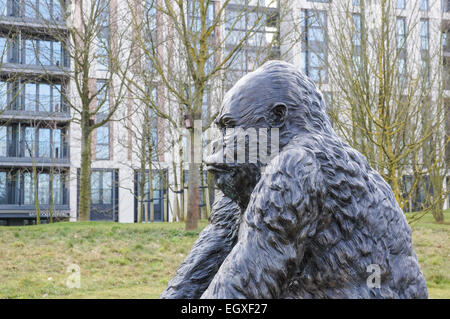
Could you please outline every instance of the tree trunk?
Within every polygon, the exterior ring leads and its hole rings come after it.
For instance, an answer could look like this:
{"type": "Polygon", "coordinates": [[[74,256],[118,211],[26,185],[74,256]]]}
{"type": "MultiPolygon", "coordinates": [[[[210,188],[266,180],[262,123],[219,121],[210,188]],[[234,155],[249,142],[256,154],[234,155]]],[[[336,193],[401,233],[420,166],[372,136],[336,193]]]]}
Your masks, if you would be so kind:
{"type": "Polygon", "coordinates": [[[196,150],[195,143],[195,135],[194,130],[190,130],[191,151],[191,155],[189,165],[188,195],[188,209],[186,219],[186,230],[194,230],[198,227],[199,209],[199,178],[200,180],[199,171],[199,164],[195,162],[195,154],[196,150]]]}
{"type": "Polygon", "coordinates": [[[50,168],[49,179],[49,222],[52,223],[53,223],[54,201],[53,194],[54,196],[53,192],[54,186],[53,188],[54,176],[54,172],[53,167],[50,168]]]}
{"type": "Polygon", "coordinates": [[[41,224],[40,215],[39,201],[38,194],[38,179],[36,163],[36,157],[35,148],[33,151],[33,158],[32,175],[33,183],[34,201],[36,213],[36,224],[41,224]]]}
{"type": "Polygon", "coordinates": [[[154,221],[154,201],[153,194],[154,196],[153,181],[153,176],[152,167],[150,167],[149,172],[149,186],[150,200],[149,204],[150,214],[150,222],[153,223],[154,221]]]}
{"type": "Polygon", "coordinates": [[[91,175],[91,150],[90,143],[91,139],[87,128],[82,124],[81,153],[80,183],[79,215],[79,221],[89,221],[90,217],[90,193],[91,183],[90,179],[91,175]]]}

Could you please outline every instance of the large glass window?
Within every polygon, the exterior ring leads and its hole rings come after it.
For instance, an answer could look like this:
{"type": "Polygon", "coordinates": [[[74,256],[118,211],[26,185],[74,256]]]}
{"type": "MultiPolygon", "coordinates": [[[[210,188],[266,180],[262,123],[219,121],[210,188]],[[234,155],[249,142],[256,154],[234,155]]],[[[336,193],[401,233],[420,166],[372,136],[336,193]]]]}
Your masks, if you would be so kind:
{"type": "Polygon", "coordinates": [[[49,191],[50,187],[49,178],[49,174],[45,173],[39,173],[38,178],[38,200],[40,205],[48,205],[49,203],[49,191]]]}
{"type": "Polygon", "coordinates": [[[52,41],[44,40],[39,40],[39,47],[38,64],[40,64],[46,66],[52,65],[52,57],[51,59],[53,43],[52,41]]]}
{"type": "Polygon", "coordinates": [[[30,205],[34,204],[34,185],[33,181],[32,174],[28,172],[27,172],[23,174],[24,187],[23,192],[23,204],[26,205],[30,205]]]}
{"type": "Polygon", "coordinates": [[[35,156],[35,128],[33,127],[25,127],[24,146],[24,156],[27,157],[31,157],[35,156]]]}
{"type": "Polygon", "coordinates": [[[46,39],[25,39],[23,42],[23,64],[49,66],[63,66],[64,49],[60,42],[46,39]]]}
{"type": "Polygon", "coordinates": [[[37,87],[35,83],[25,83],[24,87],[25,91],[24,96],[24,103],[25,101],[24,110],[27,111],[36,111],[37,93],[36,94],[37,87]]]}
{"type": "Polygon", "coordinates": [[[19,175],[15,172],[7,171],[0,171],[0,204],[6,205],[7,204],[18,204],[17,199],[19,198],[18,193],[18,187],[19,183],[16,183],[17,179],[19,175]]]}
{"type": "Polygon", "coordinates": [[[112,194],[113,196],[113,171],[107,170],[94,170],[91,174],[91,202],[93,205],[97,205],[101,204],[106,205],[111,205],[113,199],[112,194]]]}
{"type": "Polygon", "coordinates": [[[0,126],[0,157],[6,157],[7,155],[7,131],[8,131],[6,126],[0,126]]]}
{"type": "Polygon", "coordinates": [[[39,89],[38,110],[42,112],[51,112],[51,85],[46,83],[41,83],[38,85],[39,89]]]}
{"type": "Polygon", "coordinates": [[[0,37],[0,63],[8,63],[8,39],[4,37],[0,37]]]}
{"type": "Polygon", "coordinates": [[[53,131],[52,150],[52,154],[54,158],[63,158],[64,154],[63,153],[63,134],[62,129],[54,129],[53,131]]]}
{"type": "Polygon", "coordinates": [[[8,104],[8,83],[4,81],[0,81],[0,110],[3,110],[7,108],[8,104]]]}
{"type": "Polygon", "coordinates": [[[7,197],[8,192],[7,181],[7,172],[1,171],[0,172],[0,204],[7,204],[8,200],[8,195],[7,197]]]}
{"type": "Polygon", "coordinates": [[[354,28],[352,40],[354,53],[353,54],[353,59],[356,67],[360,66],[361,60],[361,48],[362,30],[362,26],[361,15],[359,14],[354,14],[352,15],[353,21],[353,26],[354,28]]]}
{"type": "Polygon", "coordinates": [[[230,61],[229,71],[227,75],[227,83],[230,87],[242,76],[256,67],[265,59],[269,57],[275,59],[279,57],[278,34],[277,21],[278,23],[278,11],[276,7],[271,7],[255,6],[258,2],[246,0],[247,1],[234,1],[227,6],[225,13],[225,55],[231,54],[238,44],[248,37],[238,51],[234,53],[233,57],[230,61]]]}
{"type": "MultiPolygon", "coordinates": [[[[142,220],[146,220],[150,221],[151,219],[150,205],[153,205],[154,221],[164,221],[165,207],[163,207],[167,204],[164,199],[164,195],[166,192],[165,180],[166,176],[166,171],[162,170],[152,170],[152,184],[153,194],[150,193],[150,175],[148,169],[145,174],[144,192],[142,195],[143,204],[147,204],[141,208],[145,209],[142,211],[143,215],[142,220]]],[[[139,186],[142,179],[140,171],[136,171],[136,177],[137,177],[135,186],[136,194],[136,198],[139,198],[141,195],[139,186]]],[[[137,208],[140,203],[136,199],[135,204],[135,216],[137,217],[138,210],[137,208]]]]}
{"type": "Polygon", "coordinates": [[[108,159],[110,158],[109,145],[110,132],[109,131],[109,123],[108,123],[96,129],[96,159],[100,160],[101,159],[108,159]]]}
{"type": "Polygon", "coordinates": [[[397,9],[405,9],[406,4],[406,0],[397,0],[397,4],[396,2],[397,9]]]}
{"type": "Polygon", "coordinates": [[[40,128],[39,131],[39,147],[38,156],[41,158],[49,158],[50,156],[50,149],[51,143],[50,138],[51,130],[47,128],[40,128]]]}
{"type": "Polygon", "coordinates": [[[27,18],[29,18],[33,19],[37,18],[38,9],[36,0],[24,0],[24,16],[27,18]]]}
{"type": "Polygon", "coordinates": [[[63,179],[62,178],[60,174],[55,174],[54,173],[52,182],[53,190],[53,204],[56,205],[62,205],[63,203],[63,191],[62,193],[63,187],[61,179],[63,179]]]}
{"type": "Polygon", "coordinates": [[[421,11],[428,11],[429,6],[428,5],[428,0],[420,0],[419,7],[421,11]]]}
{"type": "MultiPolygon", "coordinates": [[[[33,174],[29,171],[17,170],[15,171],[0,171],[0,204],[7,205],[34,205],[35,185],[34,186],[33,174]]],[[[40,205],[49,205],[50,189],[53,189],[53,205],[67,205],[67,198],[63,195],[66,190],[64,186],[65,180],[65,175],[62,173],[53,173],[53,177],[50,176],[50,172],[40,172],[37,176],[37,187],[38,201],[40,205]]]]}
{"type": "MultiPolygon", "coordinates": [[[[61,13],[62,11],[60,5],[60,0],[23,0],[24,6],[23,5],[24,14],[23,14],[26,18],[37,19],[51,20],[52,18],[57,19],[61,19],[61,13]]],[[[10,2],[20,2],[17,0],[13,0],[10,2]]]]}
{"type": "Polygon", "coordinates": [[[429,20],[427,19],[421,19],[420,22],[420,26],[421,48],[421,63],[422,71],[426,85],[427,87],[430,83],[430,71],[429,58],[430,60],[429,53],[429,20]]]}
{"type": "Polygon", "coordinates": [[[98,1],[98,9],[99,15],[98,19],[99,29],[97,37],[97,70],[102,71],[107,71],[109,68],[109,62],[110,40],[110,32],[109,27],[110,23],[109,6],[109,2],[102,0],[98,1]]]}
{"type": "Polygon", "coordinates": [[[450,12],[450,0],[442,0],[442,11],[445,12],[450,12]]]}
{"type": "MultiPolygon", "coordinates": [[[[21,108],[26,111],[53,112],[63,112],[64,110],[62,106],[63,97],[62,94],[62,88],[61,84],[51,84],[43,82],[37,83],[32,83],[28,82],[23,85],[23,91],[22,95],[24,96],[24,106],[21,108]]],[[[15,98],[15,95],[22,92],[16,92],[12,89],[12,85],[10,83],[8,91],[8,101],[11,105],[11,99],[15,98]]]]}
{"type": "Polygon", "coordinates": [[[406,19],[403,17],[397,17],[397,39],[398,61],[398,71],[399,81],[401,85],[404,85],[407,75],[407,59],[406,36],[406,19]]]}
{"type": "Polygon", "coordinates": [[[310,10],[303,10],[302,15],[304,38],[302,45],[302,55],[304,70],[305,74],[309,76],[314,81],[317,83],[328,83],[328,78],[327,67],[326,67],[328,56],[326,39],[327,17],[327,13],[324,11],[310,10]]]}
{"type": "Polygon", "coordinates": [[[101,200],[101,172],[99,171],[92,171],[91,176],[91,203],[95,205],[96,204],[100,204],[101,200]]]}
{"type": "MultiPolygon", "coordinates": [[[[96,131],[97,135],[96,142],[96,159],[110,159],[110,142],[109,144],[110,136],[110,131],[109,122],[100,127],[96,131]]],[[[98,92],[97,99],[97,106],[99,109],[96,116],[97,122],[103,121],[108,115],[109,111],[109,95],[108,88],[105,81],[99,80],[97,82],[97,88],[98,92]]]]}
{"type": "Polygon", "coordinates": [[[31,39],[27,39],[23,42],[25,42],[24,47],[24,60],[25,58],[24,64],[28,64],[32,65],[37,63],[36,57],[38,56],[38,49],[37,45],[38,41],[36,40],[31,39]]]}
{"type": "Polygon", "coordinates": [[[7,4],[8,0],[0,0],[0,15],[7,15],[7,4]]]}

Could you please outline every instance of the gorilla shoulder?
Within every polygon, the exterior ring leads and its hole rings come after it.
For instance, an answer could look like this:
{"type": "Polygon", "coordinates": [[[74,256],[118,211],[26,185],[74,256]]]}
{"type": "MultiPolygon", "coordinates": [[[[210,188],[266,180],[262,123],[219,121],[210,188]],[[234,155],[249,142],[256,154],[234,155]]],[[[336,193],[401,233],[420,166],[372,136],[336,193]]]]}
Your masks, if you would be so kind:
{"type": "Polygon", "coordinates": [[[275,157],[269,162],[253,192],[245,216],[249,226],[265,227],[283,237],[287,236],[286,240],[297,240],[305,236],[313,236],[319,216],[319,201],[323,192],[323,180],[320,168],[320,164],[313,151],[300,145],[293,147],[286,147],[275,157]]]}

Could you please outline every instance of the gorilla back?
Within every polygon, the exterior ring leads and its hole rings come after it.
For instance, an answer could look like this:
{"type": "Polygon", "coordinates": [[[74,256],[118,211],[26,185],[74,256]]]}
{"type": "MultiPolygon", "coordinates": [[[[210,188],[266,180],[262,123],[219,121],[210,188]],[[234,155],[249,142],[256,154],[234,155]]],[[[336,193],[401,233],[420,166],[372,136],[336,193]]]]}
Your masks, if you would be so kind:
{"type": "MultiPolygon", "coordinates": [[[[270,61],[257,70],[245,76],[226,94],[217,122],[221,128],[234,127],[279,128],[280,153],[274,155],[268,164],[259,162],[250,170],[247,164],[217,163],[215,153],[208,162],[209,168],[216,176],[220,190],[239,204],[243,215],[239,219],[239,232],[231,250],[223,250],[227,255],[214,275],[210,276],[202,298],[427,298],[427,287],[412,246],[411,231],[390,187],[377,172],[370,167],[363,155],[340,140],[334,131],[326,114],[322,96],[313,83],[293,65],[278,61],[270,61]],[[245,174],[252,174],[245,185],[235,180],[245,180],[245,174]],[[239,179],[230,177],[238,175],[239,179]]],[[[202,265],[196,258],[195,270],[202,265]]]]}

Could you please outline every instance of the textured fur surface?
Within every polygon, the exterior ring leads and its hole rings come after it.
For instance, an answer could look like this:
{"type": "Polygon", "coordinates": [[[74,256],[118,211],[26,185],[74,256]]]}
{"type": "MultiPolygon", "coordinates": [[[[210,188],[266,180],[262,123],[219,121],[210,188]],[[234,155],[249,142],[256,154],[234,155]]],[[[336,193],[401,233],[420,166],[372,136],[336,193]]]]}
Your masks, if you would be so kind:
{"type": "MultiPolygon", "coordinates": [[[[226,96],[221,114],[235,115],[234,125],[240,127],[271,127],[274,122],[280,129],[280,153],[267,165],[260,165],[261,176],[252,189],[250,198],[241,218],[239,208],[231,209],[235,214],[218,228],[212,223],[201,236],[162,297],[196,298],[204,288],[203,298],[427,298],[427,288],[412,245],[410,229],[389,185],[368,164],[364,156],[342,141],[334,132],[326,114],[322,96],[313,83],[292,65],[284,62],[271,61],[239,81],[226,96]],[[380,288],[368,286],[369,264],[380,268],[380,288]],[[276,105],[285,105],[287,114],[278,111],[279,119],[273,121],[269,112],[276,105]],[[213,241],[214,233],[220,240],[213,241]]],[[[221,215],[220,210],[230,209],[231,203],[221,196],[223,208],[216,207],[215,214],[221,215]]],[[[224,187],[231,197],[239,195],[224,187]]]]}
{"type": "Polygon", "coordinates": [[[224,259],[231,251],[237,240],[238,229],[241,219],[241,211],[237,204],[220,192],[218,192],[210,216],[209,224],[205,228],[200,234],[189,254],[179,267],[175,275],[170,281],[165,291],[161,294],[161,298],[170,299],[195,299],[200,298],[217,272],[224,259]]]}

